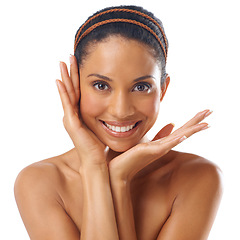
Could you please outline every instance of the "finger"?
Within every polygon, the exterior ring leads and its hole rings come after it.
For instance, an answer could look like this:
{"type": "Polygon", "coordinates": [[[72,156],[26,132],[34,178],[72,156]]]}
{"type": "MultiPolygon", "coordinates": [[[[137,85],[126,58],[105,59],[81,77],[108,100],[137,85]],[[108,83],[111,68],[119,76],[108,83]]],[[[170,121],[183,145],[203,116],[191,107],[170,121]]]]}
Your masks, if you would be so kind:
{"type": "Polygon", "coordinates": [[[172,131],[175,125],[172,123],[171,123],[167,125],[161,129],[153,139],[152,141],[153,141],[166,137],[171,134],[172,131]]]}
{"type": "Polygon", "coordinates": [[[188,128],[180,132],[180,134],[174,134],[175,132],[169,136],[163,139],[162,139],[161,143],[163,144],[164,143],[171,142],[173,139],[178,138],[180,139],[184,137],[187,138],[188,138],[194,134],[201,131],[206,129],[210,127],[209,126],[207,123],[202,123],[195,125],[188,128]]]}
{"type": "MultiPolygon", "coordinates": [[[[167,137],[163,142],[160,143],[160,147],[158,144],[158,146],[156,145],[153,151],[154,155],[159,156],[159,155],[162,156],[166,154],[173,148],[182,142],[186,139],[188,138],[185,136],[178,136],[176,137],[175,137],[167,141],[167,137]]],[[[158,158],[159,157],[155,157],[155,159],[154,160],[158,158]]]]}
{"type": "Polygon", "coordinates": [[[183,132],[184,136],[186,136],[188,138],[194,134],[201,131],[206,129],[210,127],[209,126],[207,123],[201,123],[199,124],[198,124],[188,128],[183,132]]]}
{"type": "Polygon", "coordinates": [[[68,94],[70,101],[73,107],[74,106],[75,106],[77,101],[76,98],[75,92],[72,81],[68,73],[67,65],[63,62],[60,62],[60,69],[61,73],[62,81],[64,84],[68,94]]]}
{"type": "Polygon", "coordinates": [[[212,111],[208,109],[206,110],[205,110],[201,112],[200,112],[194,116],[194,117],[181,127],[181,129],[183,128],[187,128],[197,124],[204,120],[204,119],[212,113],[212,111]]]}
{"type": "MultiPolygon", "coordinates": [[[[140,170],[154,161],[158,159],[168,153],[170,150],[181,142],[185,140],[187,138],[184,136],[176,136],[170,139],[167,136],[164,140],[162,139],[149,143],[151,144],[144,145],[144,152],[140,151],[137,159],[138,159],[137,163],[135,162],[133,162],[133,164],[132,168],[134,168],[138,167],[138,170],[140,170]],[[138,160],[141,159],[141,161],[138,160]]],[[[128,164],[131,164],[131,161],[128,161],[128,164]]]]}
{"type": "Polygon", "coordinates": [[[77,60],[75,56],[71,55],[70,56],[70,78],[72,79],[72,83],[74,88],[75,94],[77,101],[78,103],[80,96],[80,82],[78,68],[77,60]]]}
{"type": "Polygon", "coordinates": [[[179,134],[185,130],[186,129],[193,126],[198,124],[213,112],[209,110],[205,110],[201,112],[200,112],[194,116],[194,117],[181,127],[175,131],[174,130],[173,135],[175,135],[179,134]]]}
{"type": "Polygon", "coordinates": [[[64,83],[59,80],[56,80],[56,82],[58,89],[62,105],[64,111],[64,115],[67,116],[71,116],[75,114],[69,97],[68,94],[67,90],[64,84],[64,83]]]}
{"type": "Polygon", "coordinates": [[[173,148],[182,142],[189,137],[196,133],[209,127],[207,123],[202,123],[195,125],[186,129],[180,134],[176,136],[177,135],[172,134],[168,136],[152,142],[151,143],[146,145],[144,149],[144,154],[142,154],[142,151],[140,157],[144,157],[147,160],[143,161],[139,161],[141,162],[141,166],[139,166],[139,169],[141,169],[152,162],[158,159],[162,156],[166,154],[173,148]],[[145,157],[146,156],[145,154],[147,154],[148,158],[145,157]]]}

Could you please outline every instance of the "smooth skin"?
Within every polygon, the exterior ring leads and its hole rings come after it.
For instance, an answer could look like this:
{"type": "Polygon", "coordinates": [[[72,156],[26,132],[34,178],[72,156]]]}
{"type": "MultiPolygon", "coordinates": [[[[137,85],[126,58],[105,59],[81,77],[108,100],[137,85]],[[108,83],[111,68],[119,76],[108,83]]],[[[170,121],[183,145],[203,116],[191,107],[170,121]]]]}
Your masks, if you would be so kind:
{"type": "Polygon", "coordinates": [[[119,240],[206,240],[211,228],[218,208],[222,193],[221,172],[217,166],[202,157],[191,154],[170,150],[194,134],[208,128],[208,124],[202,121],[211,114],[211,110],[205,110],[197,114],[183,126],[172,133],[173,125],[169,124],[160,131],[152,141],[148,140],[145,135],[155,122],[158,114],[161,102],[166,92],[170,80],[168,76],[165,84],[160,86],[160,71],[154,58],[146,46],[134,40],[127,40],[118,36],[112,36],[106,40],[91,47],[90,52],[82,67],[78,68],[75,56],[70,56],[70,75],[64,62],[60,62],[62,81],[56,80],[64,112],[63,124],[72,140],[75,147],[71,150],[61,155],[32,164],[21,171],[15,183],[15,195],[19,210],[31,240],[85,240],[100,239],[119,240]],[[138,122],[136,129],[128,136],[116,133],[110,135],[103,122],[121,126],[138,122]]]}

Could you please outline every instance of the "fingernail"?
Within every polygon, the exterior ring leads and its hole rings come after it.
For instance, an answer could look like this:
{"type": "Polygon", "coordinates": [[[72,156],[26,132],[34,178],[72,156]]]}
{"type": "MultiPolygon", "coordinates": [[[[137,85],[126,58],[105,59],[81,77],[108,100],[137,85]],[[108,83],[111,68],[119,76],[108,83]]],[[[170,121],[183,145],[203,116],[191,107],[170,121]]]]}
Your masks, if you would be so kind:
{"type": "Polygon", "coordinates": [[[62,62],[60,60],[59,63],[60,69],[62,69],[62,62]]]}
{"type": "Polygon", "coordinates": [[[69,58],[70,62],[71,65],[73,63],[73,59],[72,56],[74,55],[70,54],[69,58]]]}
{"type": "Polygon", "coordinates": [[[184,136],[179,139],[179,143],[180,143],[187,139],[187,138],[188,137],[184,136]]]}
{"type": "Polygon", "coordinates": [[[56,81],[55,81],[58,88],[59,88],[59,84],[57,79],[56,81]]]}
{"type": "Polygon", "coordinates": [[[205,118],[209,116],[209,115],[214,111],[210,110],[205,114],[205,118]]]}
{"type": "Polygon", "coordinates": [[[210,125],[208,125],[204,127],[201,129],[204,130],[210,128],[210,125]]]}

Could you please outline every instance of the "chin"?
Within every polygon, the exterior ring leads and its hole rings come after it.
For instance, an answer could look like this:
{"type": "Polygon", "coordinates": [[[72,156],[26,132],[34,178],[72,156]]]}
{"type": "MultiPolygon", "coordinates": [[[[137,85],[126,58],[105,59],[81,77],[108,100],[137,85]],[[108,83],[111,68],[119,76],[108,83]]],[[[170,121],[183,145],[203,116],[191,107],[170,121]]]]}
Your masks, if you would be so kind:
{"type": "Polygon", "coordinates": [[[119,146],[108,146],[112,151],[122,153],[127,151],[128,150],[134,146],[127,147],[125,146],[121,146],[117,145],[119,146]]]}
{"type": "Polygon", "coordinates": [[[106,144],[112,151],[122,153],[127,151],[135,146],[140,143],[139,141],[135,142],[131,141],[130,142],[122,141],[115,141],[117,142],[113,142],[106,144]]]}

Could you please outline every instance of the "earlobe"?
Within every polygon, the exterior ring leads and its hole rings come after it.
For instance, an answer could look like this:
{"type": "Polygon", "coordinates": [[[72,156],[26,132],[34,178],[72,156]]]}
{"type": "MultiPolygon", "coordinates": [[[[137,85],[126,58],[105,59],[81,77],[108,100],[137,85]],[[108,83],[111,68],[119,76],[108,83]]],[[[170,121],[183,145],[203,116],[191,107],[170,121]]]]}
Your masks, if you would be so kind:
{"type": "Polygon", "coordinates": [[[162,101],[165,95],[170,82],[170,77],[167,73],[166,76],[166,78],[164,83],[161,87],[161,96],[160,101],[162,101]]]}

